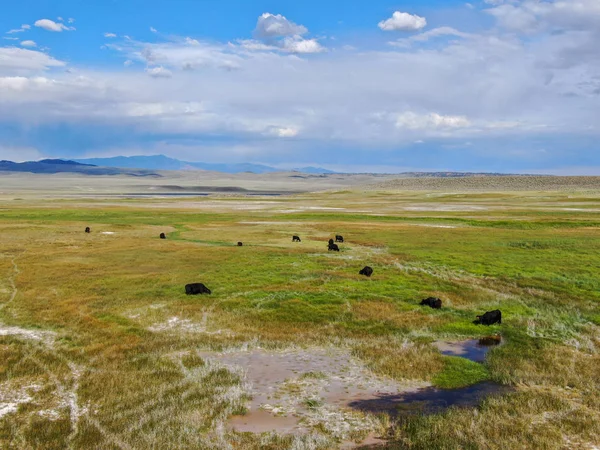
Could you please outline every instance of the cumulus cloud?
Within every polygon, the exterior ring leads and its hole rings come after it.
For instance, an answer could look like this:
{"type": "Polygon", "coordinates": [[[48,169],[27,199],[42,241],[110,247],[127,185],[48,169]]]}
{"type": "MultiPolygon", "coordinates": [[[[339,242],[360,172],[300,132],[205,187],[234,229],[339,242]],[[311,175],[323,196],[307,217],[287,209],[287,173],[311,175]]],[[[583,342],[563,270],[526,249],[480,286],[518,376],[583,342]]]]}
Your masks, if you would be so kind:
{"type": "Polygon", "coordinates": [[[35,41],[31,40],[26,40],[21,42],[21,46],[26,47],[36,47],[37,45],[35,41]]]}
{"type": "Polygon", "coordinates": [[[151,27],[149,28],[152,33],[156,33],[159,31],[153,27],[151,27]]]}
{"type": "Polygon", "coordinates": [[[72,31],[76,29],[73,27],[69,27],[61,23],[55,22],[49,19],[39,19],[34,24],[35,26],[52,32],[72,31]]]}
{"type": "Polygon", "coordinates": [[[305,54],[316,53],[320,53],[326,50],[320,45],[316,39],[304,39],[297,37],[290,37],[286,38],[282,41],[281,48],[285,51],[292,53],[305,54]]]}
{"type": "Polygon", "coordinates": [[[55,67],[61,67],[66,66],[64,62],[57,60],[42,52],[14,47],[0,47],[0,75],[13,74],[27,74],[31,72],[43,71],[55,67]]]}
{"type": "MultiPolygon", "coordinates": [[[[62,64],[44,53],[18,48],[0,48],[0,120],[32,126],[59,123],[77,128],[82,122],[102,126],[105,135],[123,136],[124,128],[132,140],[151,141],[156,136],[173,147],[185,136],[185,145],[198,150],[171,150],[185,152],[201,151],[221,158],[248,155],[265,160],[298,153],[314,159],[334,149],[375,147],[391,154],[422,140],[421,152],[436,144],[457,148],[471,142],[473,151],[505,153],[497,142],[539,140],[556,141],[559,137],[569,136],[569,144],[585,137],[597,143],[600,133],[596,118],[600,115],[600,60],[597,56],[598,30],[569,6],[570,13],[559,17],[550,13],[538,14],[535,39],[498,26],[472,34],[450,27],[441,27],[407,37],[408,46],[331,51],[316,58],[301,58],[305,45],[310,53],[322,47],[306,33],[221,43],[182,36],[151,42],[128,40],[106,44],[128,64],[139,63],[129,69],[94,71],[80,69],[71,74],[56,71],[42,78],[38,72],[62,64]],[[205,148],[206,136],[219,137],[220,147],[205,148]],[[177,82],[154,80],[177,74],[177,82]],[[12,68],[8,68],[5,53],[9,51],[12,68]],[[436,45],[423,44],[437,38],[436,45]]],[[[524,1],[487,6],[493,8],[505,4],[523,8],[524,1]]]]}
{"type": "Polygon", "coordinates": [[[270,13],[265,13],[258,18],[254,34],[261,41],[255,40],[241,40],[237,42],[245,49],[251,51],[280,51],[298,54],[304,54],[319,53],[325,51],[325,48],[319,43],[317,39],[304,38],[303,36],[308,33],[308,29],[301,25],[296,24],[285,17],[281,15],[274,15],[270,13]]]}
{"type": "Polygon", "coordinates": [[[274,15],[270,13],[263,13],[258,19],[255,31],[255,35],[261,38],[265,38],[282,37],[306,34],[308,31],[306,27],[296,24],[280,14],[274,15]]]}
{"type": "Polygon", "coordinates": [[[171,78],[173,74],[172,73],[171,71],[161,66],[156,67],[148,68],[147,67],[146,71],[151,77],[156,78],[171,78]]]}
{"type": "Polygon", "coordinates": [[[382,21],[378,23],[379,28],[385,31],[417,31],[423,28],[427,25],[426,19],[422,17],[403,12],[397,11],[393,13],[391,18],[382,21]]]}
{"type": "Polygon", "coordinates": [[[17,29],[13,29],[8,31],[7,34],[12,34],[17,33],[24,32],[31,29],[31,26],[26,24],[25,24],[20,27],[22,28],[17,29]]]}
{"type": "Polygon", "coordinates": [[[118,36],[115,33],[107,32],[105,34],[104,32],[104,37],[109,38],[115,38],[118,36]]]}

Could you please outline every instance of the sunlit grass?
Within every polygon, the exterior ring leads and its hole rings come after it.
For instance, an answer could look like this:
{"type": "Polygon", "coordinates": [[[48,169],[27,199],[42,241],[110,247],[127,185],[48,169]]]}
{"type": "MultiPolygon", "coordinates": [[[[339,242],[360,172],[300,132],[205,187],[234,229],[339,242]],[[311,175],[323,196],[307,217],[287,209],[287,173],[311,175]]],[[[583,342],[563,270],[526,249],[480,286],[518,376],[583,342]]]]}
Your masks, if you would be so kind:
{"type": "MultiPolygon", "coordinates": [[[[0,417],[0,448],[201,448],[290,448],[294,437],[237,435],[224,426],[229,415],[244,412],[248,398],[242,385],[243,374],[208,363],[196,352],[254,345],[269,348],[334,344],[346,347],[377,375],[453,388],[490,380],[516,387],[516,393],[486,401],[480,410],[454,410],[428,417],[414,417],[388,422],[390,435],[399,448],[519,448],[518,442],[530,442],[530,448],[560,448],[568,442],[598,444],[600,416],[600,299],[598,219],[593,213],[536,212],[528,208],[536,195],[446,196],[443,201],[502,204],[500,212],[421,211],[397,214],[397,204],[434,201],[423,195],[342,192],[286,199],[286,208],[296,203],[350,205],[370,200],[372,212],[386,214],[304,212],[296,213],[225,211],[206,214],[176,209],[135,209],[135,205],[102,207],[101,201],[82,209],[63,202],[41,206],[2,204],[3,239],[0,243],[0,326],[47,333],[37,340],[23,335],[0,335],[0,394],[10,389],[23,400],[12,413],[0,417]],[[494,333],[503,335],[503,345],[493,349],[484,365],[441,355],[430,343],[435,340],[478,338],[494,333]],[[500,308],[504,324],[487,327],[471,323],[477,314],[500,308]],[[214,292],[211,296],[186,297],[183,286],[190,282],[203,282],[214,292]],[[347,237],[339,254],[328,253],[326,241],[338,233],[347,237]],[[443,298],[442,310],[420,307],[419,300],[429,296],[443,298]],[[369,280],[357,274],[367,264],[376,270],[369,280]],[[292,243],[293,234],[302,236],[302,243],[292,243]],[[85,226],[93,227],[90,236],[82,232],[85,226]],[[14,386],[29,388],[19,395],[14,386]],[[167,233],[167,240],[157,239],[160,232],[167,233]]],[[[339,443],[321,427],[313,448],[328,448],[339,443]]],[[[321,399],[307,398],[306,408],[322,408],[321,399]]],[[[315,371],[302,376],[319,381],[324,375],[315,371]]]]}

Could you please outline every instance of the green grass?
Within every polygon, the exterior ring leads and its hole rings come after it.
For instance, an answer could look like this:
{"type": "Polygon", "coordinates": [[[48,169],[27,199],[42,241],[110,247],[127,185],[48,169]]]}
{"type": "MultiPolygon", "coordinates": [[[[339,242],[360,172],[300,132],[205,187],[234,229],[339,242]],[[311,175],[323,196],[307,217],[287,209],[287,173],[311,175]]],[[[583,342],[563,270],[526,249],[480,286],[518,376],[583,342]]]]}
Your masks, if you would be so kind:
{"type": "MultiPolygon", "coordinates": [[[[99,200],[81,208],[68,201],[35,204],[7,202],[0,216],[4,238],[0,243],[0,326],[46,333],[41,341],[17,334],[0,335],[0,397],[32,398],[19,404],[16,411],[0,418],[0,448],[213,448],[272,449],[296,447],[335,448],[340,443],[332,428],[320,424],[314,427],[318,439],[233,433],[223,426],[231,415],[245,412],[249,397],[242,384],[242,373],[207,363],[200,352],[250,346],[273,349],[334,345],[344,347],[376,374],[409,383],[430,383],[439,388],[457,388],[488,380],[515,387],[515,393],[486,401],[480,409],[452,410],[429,417],[375,418],[396,448],[519,448],[519,443],[530,442],[530,448],[560,449],[568,442],[600,445],[600,354],[600,257],[599,222],[594,212],[538,210],[536,203],[584,201],[590,209],[598,206],[593,199],[554,194],[548,200],[531,193],[447,195],[360,193],[351,191],[285,198],[285,209],[295,205],[348,206],[349,212],[310,212],[283,214],[271,210],[251,212],[226,208],[205,214],[177,208],[177,200],[169,200],[170,209],[136,208],[135,201],[107,207],[99,200]],[[503,335],[503,345],[493,349],[483,365],[439,354],[431,341],[477,338],[496,333],[503,335]],[[400,216],[399,206],[438,203],[486,205],[491,211],[408,211],[400,216]],[[503,310],[503,324],[489,327],[473,324],[476,315],[494,309],[503,310]],[[204,282],[213,292],[211,296],[186,297],[182,286],[190,282],[204,282]],[[327,252],[326,241],[336,233],[347,237],[339,255],[327,252]],[[429,296],[443,298],[442,310],[420,307],[418,301],[429,296]],[[376,270],[369,280],[357,274],[365,264],[376,270]],[[350,211],[366,209],[365,201],[376,216],[350,211]],[[76,400],[80,412],[76,418],[69,402],[76,400]],[[302,244],[291,243],[293,233],[302,236],[302,244]],[[201,332],[186,331],[185,326],[203,327],[201,332]],[[100,235],[100,231],[116,231],[114,236],[100,235]],[[168,325],[174,317],[185,325],[168,325]],[[167,240],[157,239],[160,232],[167,232],[167,240]],[[89,224],[93,234],[82,233],[89,224]],[[18,290],[12,301],[13,283],[18,290]]],[[[326,373],[299,371],[299,382],[326,383],[326,373]]],[[[326,405],[308,396],[304,406],[317,411],[326,405]]]]}
{"type": "Polygon", "coordinates": [[[453,389],[472,385],[489,379],[489,371],[481,364],[470,361],[464,358],[448,356],[444,358],[444,366],[442,370],[433,377],[432,381],[435,386],[445,389],[453,389]]]}

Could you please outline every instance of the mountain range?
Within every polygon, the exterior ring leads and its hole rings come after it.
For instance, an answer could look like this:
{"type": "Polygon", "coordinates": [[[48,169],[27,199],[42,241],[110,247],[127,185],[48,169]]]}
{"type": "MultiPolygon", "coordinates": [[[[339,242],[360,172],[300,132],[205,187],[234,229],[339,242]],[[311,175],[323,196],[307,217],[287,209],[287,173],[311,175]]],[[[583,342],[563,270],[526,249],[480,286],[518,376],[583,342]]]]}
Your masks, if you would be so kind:
{"type": "MultiPolygon", "coordinates": [[[[207,163],[182,161],[162,155],[155,155],[151,156],[134,156],[126,157],[122,156],[103,158],[75,159],[75,163],[90,164],[97,166],[135,169],[158,170],[200,170],[211,171],[235,174],[235,173],[250,172],[261,174],[281,171],[283,170],[265,165],[246,163],[207,163]]],[[[319,174],[336,173],[326,169],[315,167],[303,167],[293,170],[299,172],[313,174],[319,174]]]]}
{"type": "Polygon", "coordinates": [[[20,163],[4,160],[0,160],[0,172],[24,172],[45,174],[68,173],[76,173],[88,175],[124,175],[146,177],[160,177],[161,175],[151,170],[139,169],[127,169],[111,167],[100,167],[68,160],[56,159],[46,159],[38,161],[29,161],[20,163]]]}

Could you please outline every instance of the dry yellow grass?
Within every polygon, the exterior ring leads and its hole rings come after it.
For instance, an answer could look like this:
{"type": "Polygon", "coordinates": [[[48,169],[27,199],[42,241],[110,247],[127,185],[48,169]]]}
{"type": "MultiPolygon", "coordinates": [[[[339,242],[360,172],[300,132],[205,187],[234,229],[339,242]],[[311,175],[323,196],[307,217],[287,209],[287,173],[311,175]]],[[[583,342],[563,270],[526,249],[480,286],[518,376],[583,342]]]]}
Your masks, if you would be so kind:
{"type": "MultiPolygon", "coordinates": [[[[485,369],[492,380],[516,387],[513,394],[486,401],[480,409],[453,410],[430,417],[381,418],[391,448],[548,448],[579,448],[598,443],[600,416],[600,287],[595,269],[600,262],[596,204],[588,198],[584,211],[563,211],[581,207],[582,197],[552,192],[544,211],[530,209],[536,194],[486,196],[487,210],[427,210],[432,198],[421,194],[352,193],[310,194],[286,199],[286,208],[302,211],[283,214],[276,209],[252,211],[229,210],[222,204],[212,213],[177,207],[178,201],[162,201],[164,208],[137,208],[135,204],[81,206],[80,202],[2,203],[0,249],[0,412],[0,448],[304,448],[336,448],[341,442],[322,424],[304,437],[238,434],[225,427],[229,416],[243,411],[248,399],[241,375],[223,366],[207,364],[197,352],[257,346],[273,349],[333,345],[347,349],[378,375],[418,382],[457,376],[430,342],[437,339],[476,338],[496,331],[503,334],[506,344],[491,351],[485,369]],[[476,314],[497,308],[504,310],[503,325],[487,329],[471,324],[476,314]],[[209,297],[185,297],[183,285],[197,281],[206,283],[214,292],[209,297]],[[339,233],[348,239],[339,255],[326,251],[326,240],[339,233]],[[418,307],[418,300],[431,295],[442,297],[445,307],[438,311],[418,307]],[[376,268],[370,280],[357,274],[366,263],[376,268]],[[310,207],[341,207],[347,210],[302,209],[310,207]],[[303,243],[292,243],[292,234],[300,234],[303,243]],[[82,232],[87,225],[93,227],[90,236],[82,232]],[[371,213],[360,212],[368,202],[371,213]],[[157,239],[164,230],[169,239],[157,239]]],[[[460,197],[461,205],[481,205],[481,196],[460,197]]],[[[455,204],[456,199],[435,199],[435,204],[455,204]]]]}

